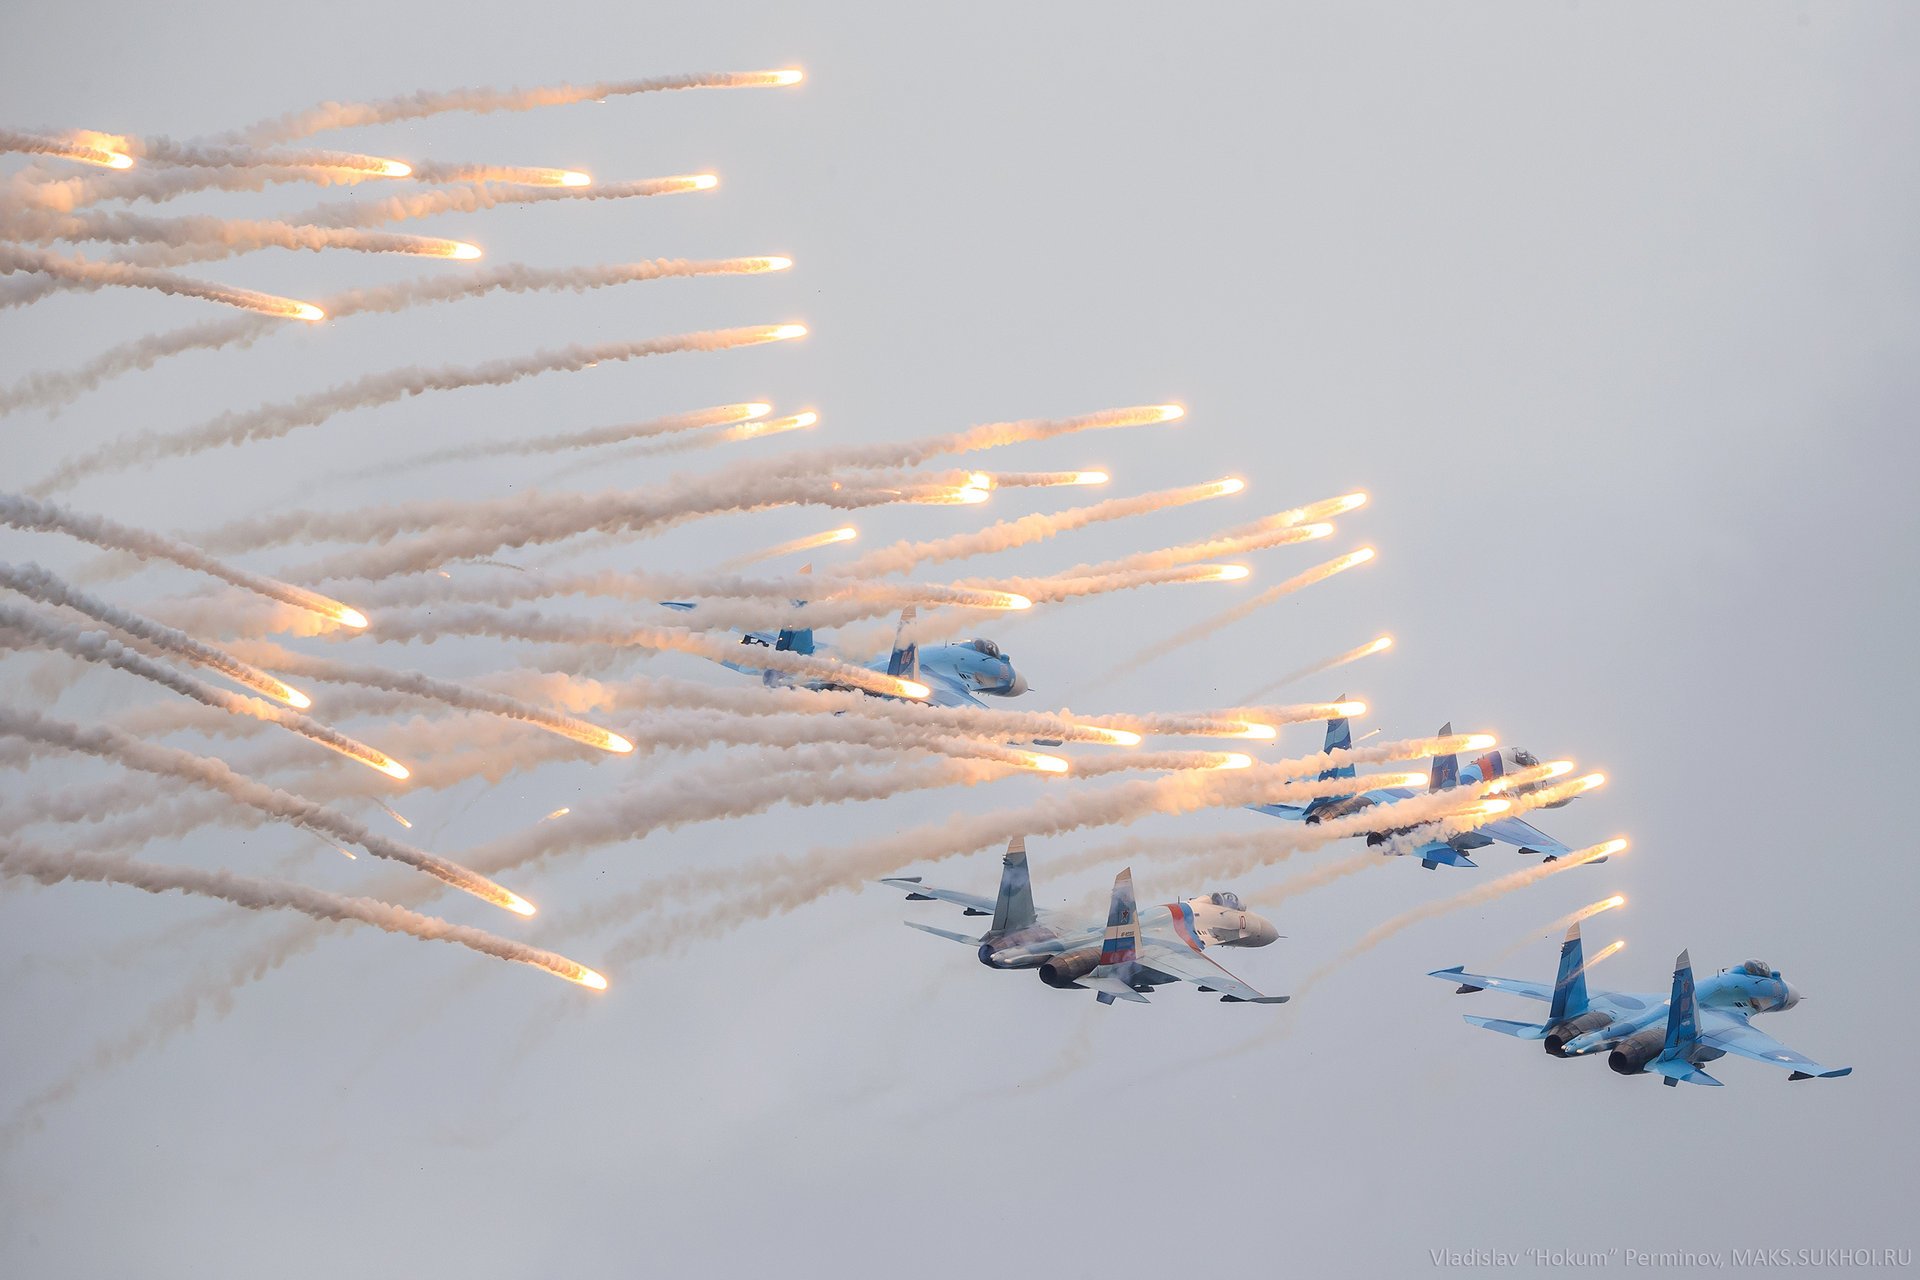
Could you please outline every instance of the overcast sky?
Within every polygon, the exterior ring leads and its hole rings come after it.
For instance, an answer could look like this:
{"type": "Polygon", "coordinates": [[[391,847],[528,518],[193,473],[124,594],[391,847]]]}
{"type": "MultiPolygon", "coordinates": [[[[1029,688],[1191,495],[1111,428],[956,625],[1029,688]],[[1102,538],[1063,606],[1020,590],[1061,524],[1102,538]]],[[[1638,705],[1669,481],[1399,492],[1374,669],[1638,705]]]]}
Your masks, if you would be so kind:
{"type": "MultiPolygon", "coordinates": [[[[1244,590],[1192,586],[1090,600],[993,629],[1036,690],[1018,705],[1089,713],[1219,706],[1275,675],[1391,630],[1396,650],[1294,693],[1364,696],[1386,737],[1454,725],[1607,770],[1608,788],[1537,823],[1575,846],[1627,833],[1632,854],[1406,930],[1283,1007],[1225,1006],[1185,989],[1109,1010],[899,924],[961,925],[950,909],[869,887],[619,970],[602,998],[447,947],[340,929],[149,1048],[88,1071],[93,1055],[285,933],[289,923],[96,885],[0,891],[0,1110],[71,1078],[76,1090],[0,1156],[0,1273],[24,1276],[600,1275],[1187,1271],[1372,1276],[1426,1273],[1431,1249],[1914,1248],[1911,751],[1916,552],[1912,407],[1920,390],[1920,13],[1901,5],[974,6],[576,4],[8,4],[0,20],[0,124],[195,137],[334,98],[797,65],[801,89],[685,93],[321,134],[313,143],[411,158],[582,167],[605,181],[713,170],[709,195],[500,209],[401,227],[481,242],[491,261],[549,265],[777,253],[796,259],[785,277],[673,281],[359,317],[123,377],[51,419],[34,410],[0,423],[7,489],[91,445],[335,385],[366,372],[730,325],[803,321],[812,336],[777,348],[651,359],[354,412],[282,441],[88,480],[73,505],[184,533],[287,504],[321,510],[518,492],[540,471],[512,458],[347,475],[467,440],[506,440],[753,398],[823,414],[815,442],[894,439],[986,421],[1174,399],[1191,409],[1183,427],[1076,436],[986,457],[991,466],[1110,469],[1115,495],[1240,474],[1246,494],[920,574],[1039,572],[1165,544],[1358,486],[1374,495],[1330,544],[1377,546],[1380,559],[1114,683],[1095,675],[1244,590]],[[1803,1083],[1741,1058],[1714,1067],[1728,1088],[1669,1090],[1466,1026],[1458,1014],[1531,1015],[1495,993],[1459,999],[1425,971],[1464,962],[1549,978],[1552,918],[1617,890],[1631,901],[1589,930],[1628,943],[1590,982],[1661,991],[1681,947],[1706,971],[1763,957],[1811,996],[1762,1028],[1853,1078],[1803,1083]]],[[[559,937],[576,907],[683,867],[755,863],[1046,794],[1037,780],[699,825],[540,866],[513,882],[547,908],[527,937],[559,937]]],[[[1498,847],[1472,872],[1389,863],[1271,907],[1285,942],[1223,959],[1259,988],[1286,992],[1381,920],[1522,864],[1498,847]]],[[[563,764],[393,800],[448,855],[639,778],[720,767],[710,753],[563,764]]],[[[4,381],[221,312],[195,301],[112,290],[0,313],[4,381]]],[[[144,852],[361,892],[379,874],[288,828],[214,826],[144,852]]],[[[693,568],[837,522],[817,509],[697,523],[574,561],[620,568],[693,568]]],[[[417,260],[264,252],[197,269],[219,280],[303,298],[423,273],[417,260]]],[[[85,721],[161,696],[127,677],[16,657],[0,665],[6,698],[85,721]]],[[[1078,499],[1008,490],[985,509],[907,507],[859,517],[866,548],[1078,499]]],[[[1092,902],[1117,866],[1057,877],[1048,862],[1111,837],[1096,831],[1030,843],[1042,905],[1092,902]]],[[[375,659],[458,677],[518,663],[518,648],[453,642],[373,651],[375,659]]],[[[270,217],[374,193],[282,187],[156,209],[270,217]]],[[[0,797],[117,785],[113,769],[58,760],[0,777],[0,797]]],[[[560,484],[634,487],[727,463],[721,453],[613,463],[560,484]]],[[[1223,886],[1137,866],[1143,901],[1230,887],[1255,894],[1340,848],[1223,886]]],[[[1136,833],[1248,832],[1268,819],[1231,809],[1141,824],[1136,833]]],[[[999,860],[992,850],[926,868],[930,880],[990,894],[999,860]]],[[[8,534],[0,554],[69,570],[89,560],[74,543],[8,534]]],[[[135,607],[200,585],[154,569],[98,589],[135,607]]],[[[1260,553],[1249,591],[1314,563],[1320,547],[1260,553]]],[[[634,669],[744,683],[688,657],[634,669]]],[[[564,946],[591,963],[636,923],[564,946]]],[[[298,546],[247,559],[268,572],[308,558],[298,546]]],[[[482,907],[439,902],[450,918],[501,927],[482,907]]],[[[1263,754],[1317,749],[1308,725],[1263,754]]]]}

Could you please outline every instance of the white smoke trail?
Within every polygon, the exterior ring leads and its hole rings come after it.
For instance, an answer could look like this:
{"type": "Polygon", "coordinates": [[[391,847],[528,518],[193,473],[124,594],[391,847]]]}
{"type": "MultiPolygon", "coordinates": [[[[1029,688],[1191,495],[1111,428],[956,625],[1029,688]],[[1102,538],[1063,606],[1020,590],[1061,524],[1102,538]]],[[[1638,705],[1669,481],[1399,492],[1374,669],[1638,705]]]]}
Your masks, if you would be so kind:
{"type": "MultiPolygon", "coordinates": [[[[1286,781],[1333,764],[1378,762],[1462,749],[1464,735],[1351,749],[1241,770],[1188,772],[1100,788],[1061,788],[1022,808],[986,813],[971,811],[855,845],[840,844],[760,865],[749,882],[701,871],[652,884],[657,899],[691,893],[725,894],[700,915],[703,931],[710,934],[799,906],[839,889],[849,889],[913,863],[938,860],[999,844],[1016,836],[1046,836],[1091,827],[1129,824],[1149,815],[1186,813],[1205,808],[1232,807],[1269,799],[1286,781]]],[[[1286,831],[1291,840],[1317,842],[1378,828],[1389,805],[1376,812],[1286,831]]],[[[673,930],[656,927],[615,947],[614,954],[630,958],[674,944],[673,930]]],[[[1457,794],[1403,801],[1411,810],[1445,812],[1461,803],[1457,794]]],[[[467,858],[485,869],[494,865],[476,850],[467,858]]]]}
{"type": "Polygon", "coordinates": [[[210,245],[235,253],[271,248],[311,251],[335,249],[368,253],[394,253],[446,258],[476,258],[480,252],[464,242],[444,238],[299,224],[277,220],[248,220],[201,216],[158,218],[122,212],[73,215],[0,210],[0,234],[14,240],[85,242],[94,241],[121,244],[151,243],[174,247],[210,245]]]}
{"type": "Polygon", "coordinates": [[[805,334],[801,326],[758,326],[684,334],[647,340],[574,346],[462,367],[395,369],[293,400],[241,412],[230,412],[179,432],[144,431],[100,447],[56,469],[32,490],[37,496],[67,488],[88,476],[119,471],[161,458],[188,456],[213,448],[277,438],[299,428],[316,425],[340,412],[383,404],[425,392],[479,386],[500,386],[548,372],[578,370],[598,364],[679,352],[716,351],[783,340],[805,334]]]}
{"type": "Polygon", "coordinates": [[[326,747],[397,778],[407,778],[408,770],[380,751],[298,713],[253,697],[230,693],[176,671],[130,649],[102,633],[81,631],[5,604],[0,604],[0,642],[12,643],[16,637],[4,634],[12,631],[32,645],[58,648],[94,663],[110,666],[144,678],[210,707],[275,723],[326,747]]]}
{"type": "MultiPolygon", "coordinates": [[[[745,257],[713,260],[665,259],[591,267],[546,269],[510,264],[473,270],[457,276],[440,275],[340,293],[314,303],[334,321],[360,314],[392,313],[415,306],[462,301],[495,292],[517,293],[588,290],[659,279],[734,274],[755,274],[778,269],[779,258],[745,257]]],[[[30,373],[0,393],[0,414],[35,406],[56,408],[124,373],[151,368],[163,359],[186,352],[248,345],[289,328],[277,319],[238,317],[203,323],[122,343],[69,371],[30,373]]],[[[539,442],[523,442],[535,453],[539,442]]]]}
{"type": "Polygon", "coordinates": [[[296,884],[214,870],[140,862],[80,852],[54,852],[9,839],[0,842],[0,875],[29,877],[47,886],[75,880],[121,884],[156,894],[172,892],[217,898],[251,910],[295,910],[318,920],[358,922],[425,940],[448,941],[496,958],[526,964],[588,987],[604,988],[605,979],[587,967],[553,952],[369,898],[346,897],[296,884]]]}
{"type": "Polygon", "coordinates": [[[0,275],[24,272],[37,273],[90,288],[121,287],[148,289],[176,296],[199,298],[244,310],[287,319],[314,320],[324,318],[319,309],[301,301],[189,278],[162,271],[110,262],[95,262],[0,243],[0,275]]]}
{"type": "Polygon", "coordinates": [[[733,466],[715,475],[676,477],[671,484],[628,492],[584,496],[531,493],[488,502],[405,503],[344,515],[298,512],[229,527],[212,535],[216,541],[244,547],[329,537],[392,543],[379,549],[358,552],[322,569],[324,573],[375,577],[432,568],[451,560],[491,555],[504,548],[556,541],[592,530],[637,532],[691,517],[794,503],[808,503],[845,509],[901,501],[901,496],[847,489],[831,478],[835,467],[913,466],[934,457],[1081,431],[1168,422],[1181,414],[1177,406],[1138,406],[1064,419],[990,423],[953,433],[903,442],[820,448],[733,466]],[[409,541],[395,540],[400,532],[428,528],[435,532],[409,541]]]}
{"type": "Polygon", "coordinates": [[[21,495],[0,493],[0,523],[30,532],[58,532],[103,549],[128,553],[142,560],[160,559],[219,579],[248,592],[350,626],[365,626],[362,615],[337,601],[278,580],[231,566],[186,542],[21,495]]]}
{"type": "Polygon", "coordinates": [[[201,787],[273,817],[359,846],[373,855],[406,864],[486,902],[525,915],[532,909],[520,896],[458,863],[370,831],[346,814],[239,774],[220,760],[169,747],[148,743],[115,729],[102,726],[87,727],[26,712],[0,707],[0,735],[17,736],[47,745],[113,760],[128,768],[201,787]]]}
{"type": "MultiPolygon", "coordinates": [[[[421,454],[393,464],[395,468],[404,469],[451,461],[504,456],[523,456],[591,449],[611,444],[650,439],[711,426],[741,422],[764,415],[772,407],[758,401],[719,406],[637,422],[620,423],[557,436],[519,438],[497,443],[467,445],[421,454]]],[[[730,261],[757,262],[763,259],[740,259],[730,261]]]]}
{"type": "Polygon", "coordinates": [[[1283,597],[1329,578],[1352,567],[1372,560],[1376,554],[1372,548],[1362,548],[1309,569],[1165,640],[1148,647],[1132,658],[1110,669],[1097,678],[1097,682],[1104,682],[1138,669],[1193,643],[1283,597]]]}
{"type": "Polygon", "coordinates": [[[799,83],[800,73],[789,71],[754,71],[683,74],[642,79],[504,90],[473,88],[433,92],[423,91],[404,96],[359,103],[326,102],[306,110],[257,123],[237,132],[238,137],[255,146],[283,143],[326,131],[415,119],[451,112],[487,113],[498,111],[518,111],[648,93],[703,88],[778,87],[799,83]]]}
{"type": "Polygon", "coordinates": [[[91,141],[71,140],[0,129],[0,153],[32,154],[60,158],[105,168],[122,169],[131,167],[135,160],[124,149],[95,144],[91,141]]]}
{"type": "Polygon", "coordinates": [[[1392,647],[1393,641],[1389,635],[1381,635],[1375,639],[1334,656],[1293,671],[1242,696],[1242,701],[1250,701],[1305,678],[1322,673],[1386,650],[1392,647]]]}
{"type": "Polygon", "coordinates": [[[680,628],[618,626],[582,619],[553,619],[531,610],[514,613],[459,607],[411,614],[393,611],[382,615],[374,633],[379,640],[433,640],[446,635],[481,635],[542,642],[614,644],[681,652],[761,670],[767,670],[893,696],[925,696],[924,686],[915,694],[914,683],[824,657],[723,640],[680,628]]]}
{"type": "Polygon", "coordinates": [[[0,585],[46,604],[74,609],[106,625],[194,663],[211,668],[244,687],[300,709],[311,705],[307,696],[263,670],[182,632],[78,590],[37,564],[16,565],[0,561],[0,585]]]}
{"type": "Polygon", "coordinates": [[[542,708],[504,694],[415,671],[397,670],[373,665],[341,663],[279,650],[275,660],[287,669],[325,683],[340,683],[399,693],[497,717],[522,722],[591,747],[620,754],[633,750],[630,740],[600,726],[542,708]]]}
{"type": "Polygon", "coordinates": [[[904,572],[923,562],[937,562],[999,552],[1092,524],[1135,516],[1238,492],[1244,487],[1238,480],[1223,480],[1122,498],[1052,513],[1035,513],[977,530],[929,541],[903,541],[856,558],[842,569],[849,576],[868,576],[904,572]]]}
{"type": "Polygon", "coordinates": [[[1618,853],[1626,847],[1626,840],[1615,839],[1579,850],[1565,858],[1524,868],[1447,898],[1422,904],[1377,926],[1332,960],[1313,971],[1298,985],[1297,992],[1304,993],[1335,971],[1412,925],[1457,910],[1486,903],[1552,875],[1618,853]]]}
{"type": "Polygon", "coordinates": [[[537,823],[513,835],[462,851],[462,860],[497,873],[561,855],[623,841],[639,840],[654,832],[690,824],[745,816],[781,804],[810,806],[865,801],[914,790],[980,783],[1007,775],[1009,766],[992,761],[956,759],[892,764],[874,771],[847,771],[866,754],[862,749],[823,743],[800,755],[816,767],[802,770],[773,768],[781,753],[766,752],[760,767],[738,760],[718,762],[714,768],[646,779],[591,805],[576,805],[563,821],[537,823]]]}

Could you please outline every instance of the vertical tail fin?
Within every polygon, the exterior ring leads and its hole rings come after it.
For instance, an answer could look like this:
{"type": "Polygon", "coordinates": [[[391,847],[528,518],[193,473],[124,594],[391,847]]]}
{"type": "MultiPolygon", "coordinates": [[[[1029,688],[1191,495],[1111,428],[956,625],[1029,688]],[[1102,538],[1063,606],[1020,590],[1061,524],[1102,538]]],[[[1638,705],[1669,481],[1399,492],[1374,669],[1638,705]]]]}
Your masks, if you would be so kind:
{"type": "Polygon", "coordinates": [[[1683,951],[1677,958],[1674,972],[1665,1045],[1662,1057],[1683,1057],[1698,1040],[1699,1035],[1694,978],[1688,951],[1683,951]]]}
{"type": "MultiPolygon", "coordinates": [[[[1345,716],[1327,720],[1322,752],[1330,753],[1335,750],[1351,749],[1352,743],[1350,723],[1345,716]]],[[[1352,763],[1338,766],[1330,766],[1322,770],[1318,776],[1320,780],[1354,777],[1356,772],[1352,763]]],[[[1343,693],[1338,701],[1345,701],[1346,697],[1343,693]]]]}
{"type": "MultiPolygon", "coordinates": [[[[774,646],[776,650],[793,652],[801,654],[812,654],[815,650],[813,630],[809,628],[783,628],[779,632],[774,646]]],[[[810,574],[813,566],[809,563],[797,570],[801,574],[810,574]]],[[[804,600],[794,600],[793,604],[798,607],[808,603],[804,600]]]]}
{"type": "Polygon", "coordinates": [[[1556,1023],[1579,1016],[1588,1010],[1588,998],[1584,977],[1583,946],[1578,922],[1569,927],[1561,948],[1558,973],[1552,995],[1550,1022],[1556,1023]]]}
{"type": "Polygon", "coordinates": [[[1129,963],[1136,958],[1140,934],[1131,872],[1129,868],[1119,873],[1114,882],[1108,918],[1099,959],[1101,966],[1129,963]]]}
{"type": "Polygon", "coordinates": [[[902,679],[917,680],[919,673],[917,645],[910,636],[911,625],[916,615],[916,608],[909,604],[902,612],[897,629],[894,647],[889,659],[887,674],[902,679]]]}
{"type": "Polygon", "coordinates": [[[1032,896],[1029,870],[1023,836],[1016,836],[1009,842],[1003,861],[1003,870],[993,918],[992,930],[997,934],[1023,929],[1035,923],[1036,915],[1032,896]]]}
{"type": "MultiPolygon", "coordinates": [[[[1458,785],[1458,766],[1457,757],[1453,754],[1434,756],[1431,761],[1429,787],[1430,792],[1451,788],[1458,785]]],[[[1439,729],[1439,736],[1445,737],[1453,734],[1450,720],[1439,729]]]]}

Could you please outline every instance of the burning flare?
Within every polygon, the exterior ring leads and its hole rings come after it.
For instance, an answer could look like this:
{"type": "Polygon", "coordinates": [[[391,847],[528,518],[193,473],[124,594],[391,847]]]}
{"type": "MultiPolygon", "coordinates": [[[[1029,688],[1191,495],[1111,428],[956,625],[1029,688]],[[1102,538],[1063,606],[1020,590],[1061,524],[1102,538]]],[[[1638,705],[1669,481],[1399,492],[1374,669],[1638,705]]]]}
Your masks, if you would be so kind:
{"type": "Polygon", "coordinates": [[[1058,774],[1066,774],[1070,767],[1069,762],[1062,757],[1041,753],[1023,753],[1026,766],[1037,771],[1058,774]]]}

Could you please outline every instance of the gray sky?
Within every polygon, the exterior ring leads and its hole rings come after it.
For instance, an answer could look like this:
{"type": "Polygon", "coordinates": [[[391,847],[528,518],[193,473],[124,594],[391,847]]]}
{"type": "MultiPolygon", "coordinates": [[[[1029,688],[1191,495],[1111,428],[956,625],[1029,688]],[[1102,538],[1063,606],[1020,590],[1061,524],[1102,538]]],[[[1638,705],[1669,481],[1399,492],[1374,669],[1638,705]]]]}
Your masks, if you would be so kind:
{"type": "MultiPolygon", "coordinates": [[[[418,226],[484,243],[491,261],[561,266],[645,257],[791,253],[792,273],[473,302],[310,329],[118,380],[51,420],[31,411],[0,424],[10,480],[144,426],[175,427],[403,364],[460,364],[563,344],[798,319],[813,335],[777,349],[655,359],[352,413],[285,440],[87,481],[74,505],[181,532],[285,503],[328,508],[517,491],[535,472],[513,459],[316,483],[419,451],[759,398],[823,413],[816,442],[889,439],[992,420],[1178,398],[1192,411],[1181,429],[1085,435],[981,458],[990,466],[1111,469],[1116,495],[1239,473],[1247,494],[920,575],[1042,571],[1167,543],[1357,486],[1374,495],[1330,546],[1376,545],[1381,558],[1112,686],[1091,677],[1236,591],[1195,586],[1084,602],[997,631],[1035,687],[1030,708],[1194,710],[1390,629],[1397,650],[1296,692],[1365,696],[1388,737],[1454,723],[1608,770],[1608,789],[1538,822],[1575,845],[1626,832],[1630,856],[1406,931],[1282,1009],[1222,1006],[1185,991],[1105,1010],[899,926],[951,917],[878,890],[842,895],[621,973],[604,999],[446,948],[343,929],[154,1050],[97,1074],[0,1159],[0,1271],[15,1275],[661,1274],[765,1267],[960,1276],[1001,1268],[1388,1275],[1426,1272],[1429,1249],[1911,1248],[1913,1022],[1902,1001],[1917,877],[1906,809],[1916,533],[1912,497],[1920,163],[1915,12],[1892,5],[988,6],[535,6],[11,5],[0,19],[0,122],[192,137],[308,105],[413,90],[802,65],[804,89],[679,94],[324,134],[314,144],[433,159],[580,166],[606,181],[713,169],[711,196],[503,209],[418,226]],[[1589,934],[1629,944],[1593,981],[1658,990],[1681,946],[1708,970],[1763,956],[1812,996],[1764,1029],[1855,1077],[1803,1085],[1743,1059],[1721,1064],[1725,1090],[1667,1090],[1465,1027],[1458,1013],[1524,1014],[1493,994],[1460,1001],[1424,970],[1491,958],[1562,912],[1617,890],[1632,900],[1589,934]]],[[[0,893],[0,1105],[7,1112],[287,924],[89,885],[0,893]]],[[[800,851],[1045,794],[1040,781],[692,826],[520,876],[550,917],[672,869],[800,851]]],[[[1226,960],[1256,986],[1285,991],[1386,917],[1519,864],[1495,849],[1476,873],[1384,865],[1277,907],[1282,944],[1226,960]]],[[[449,855],[565,805],[714,758],[571,763],[395,802],[449,855]]],[[[219,315],[209,304],[112,291],[0,313],[5,378],[73,363],[110,342],[219,315]]],[[[151,856],[284,873],[351,893],[375,874],[284,828],[208,828],[151,856]]],[[[580,562],[689,568],[838,522],[827,512],[704,522],[580,562]]],[[[422,273],[407,260],[265,253],[199,269],[217,279],[301,297],[422,273]]],[[[378,659],[457,676],[507,664],[511,651],[476,641],[378,651],[378,659]]],[[[908,508],[862,516],[863,546],[973,527],[969,509],[908,508]]],[[[347,196],[285,187],[160,208],[264,217],[347,196]]],[[[1084,901],[1112,872],[1050,876],[1049,859],[1104,835],[1032,842],[1042,902],[1084,901]]],[[[62,694],[59,713],[85,720],[158,695],[103,673],[62,694]]],[[[3,795],[116,784],[113,770],[60,761],[0,780],[3,795]]],[[[624,462],[573,483],[638,486],[728,457],[624,462]]],[[[1257,814],[1225,811],[1138,826],[1171,835],[1256,828],[1257,814]]],[[[939,882],[990,892],[998,859],[986,852],[928,870],[939,882]]],[[[197,584],[153,571],[100,590],[132,606],[197,584]]],[[[9,700],[44,700],[45,659],[0,665],[9,700]]],[[[8,535],[3,555],[77,567],[73,544],[8,535]]],[[[1313,563],[1319,548],[1258,556],[1255,588],[1313,563]]],[[[1554,948],[1537,940],[1499,968],[1547,977],[1554,948]]],[[[1207,890],[1141,864],[1144,897],[1207,890]]],[[[1052,506],[1051,494],[1002,493],[989,516],[1052,506]]],[[[638,669],[742,680],[682,658],[638,669]]],[[[308,556],[297,547],[248,560],[271,572],[308,556]]],[[[497,927],[481,907],[441,902],[450,917],[497,927]]],[[[590,964],[620,931],[570,946],[590,964]]],[[[1317,748],[1309,726],[1265,754],[1317,748]]],[[[1235,884],[1258,891],[1304,861],[1235,884]]]]}

